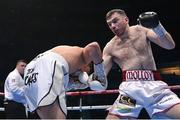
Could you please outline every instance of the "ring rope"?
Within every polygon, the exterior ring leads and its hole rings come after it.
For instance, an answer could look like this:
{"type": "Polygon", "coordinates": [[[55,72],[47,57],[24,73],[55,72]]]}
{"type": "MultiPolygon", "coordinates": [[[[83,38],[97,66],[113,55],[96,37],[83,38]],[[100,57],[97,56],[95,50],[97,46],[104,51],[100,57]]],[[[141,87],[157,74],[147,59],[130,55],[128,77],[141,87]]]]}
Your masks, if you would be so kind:
{"type": "Polygon", "coordinates": [[[71,92],[67,92],[66,95],[71,96],[76,96],[85,95],[89,95],[102,94],[111,94],[118,93],[119,90],[117,89],[113,89],[115,90],[106,90],[92,91],[83,91],[71,92]]]}
{"type": "Polygon", "coordinates": [[[2,92],[0,92],[0,96],[3,96],[6,95],[2,92]]]}
{"type": "MultiPolygon", "coordinates": [[[[70,92],[66,92],[66,95],[69,96],[75,96],[84,95],[88,95],[103,94],[114,94],[119,92],[119,89],[115,89],[113,90],[106,90],[92,91],[82,91],[70,92]]],[[[172,85],[170,86],[169,86],[165,89],[169,89],[174,90],[180,89],[180,85],[172,85]]],[[[0,92],[0,96],[4,96],[4,93],[2,92],[0,92]]]]}
{"type": "MultiPolygon", "coordinates": [[[[112,105],[97,105],[95,106],[75,106],[67,107],[67,110],[74,111],[72,110],[77,110],[81,112],[83,111],[81,110],[97,110],[98,108],[98,110],[102,109],[106,109],[112,105]]],[[[0,112],[3,111],[5,111],[5,108],[4,107],[0,107],[0,112]]]]}
{"type": "MultiPolygon", "coordinates": [[[[110,90],[94,91],[85,91],[71,92],[67,92],[66,95],[70,96],[74,96],[87,95],[102,94],[111,94],[118,93],[119,91],[119,89],[113,89],[115,90],[110,90]]],[[[82,106],[82,104],[79,106],[75,106],[67,107],[68,110],[86,110],[101,109],[106,109],[112,105],[105,105],[89,106],[82,106]]],[[[168,86],[167,89],[175,90],[180,89],[180,85],[171,85],[173,86],[168,86]]],[[[4,93],[2,92],[0,92],[0,96],[4,96],[4,93]]],[[[4,111],[4,108],[0,107],[0,111],[4,111]]]]}
{"type": "MultiPolygon", "coordinates": [[[[98,105],[96,106],[81,106],[81,109],[84,110],[88,110],[101,109],[105,109],[113,105],[98,105]]],[[[68,110],[80,110],[80,106],[73,106],[71,107],[67,107],[68,110]]]]}

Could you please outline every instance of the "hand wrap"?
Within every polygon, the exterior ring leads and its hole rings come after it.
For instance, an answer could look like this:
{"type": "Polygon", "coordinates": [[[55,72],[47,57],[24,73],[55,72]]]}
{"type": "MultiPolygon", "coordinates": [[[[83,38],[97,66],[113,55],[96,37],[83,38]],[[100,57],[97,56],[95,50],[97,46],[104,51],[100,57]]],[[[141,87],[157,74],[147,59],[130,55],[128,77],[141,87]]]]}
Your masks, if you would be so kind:
{"type": "Polygon", "coordinates": [[[98,64],[94,64],[94,73],[90,75],[89,80],[89,86],[91,90],[103,90],[107,89],[108,82],[107,79],[104,68],[103,62],[102,62],[98,64]]]}

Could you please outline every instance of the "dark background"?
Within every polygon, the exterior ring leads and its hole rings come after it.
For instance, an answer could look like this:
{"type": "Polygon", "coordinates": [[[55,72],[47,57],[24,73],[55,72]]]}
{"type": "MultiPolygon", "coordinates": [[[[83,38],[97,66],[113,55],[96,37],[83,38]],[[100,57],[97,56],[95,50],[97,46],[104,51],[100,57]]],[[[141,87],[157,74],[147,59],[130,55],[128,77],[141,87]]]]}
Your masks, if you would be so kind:
{"type": "Polygon", "coordinates": [[[39,53],[57,45],[65,44],[72,45],[84,46],[88,43],[94,41],[98,41],[103,49],[105,44],[109,41],[113,34],[108,27],[105,20],[105,14],[110,10],[114,8],[119,8],[124,9],[129,17],[130,21],[130,25],[136,24],[136,20],[139,14],[145,11],[153,11],[157,12],[162,23],[166,29],[170,32],[176,43],[176,49],[169,51],[156,46],[157,45],[152,45],[155,58],[157,64],[160,63],[178,61],[180,60],[180,46],[179,42],[180,36],[179,32],[180,30],[180,23],[179,4],[174,0],[0,0],[0,68],[0,80],[3,81],[11,70],[14,69],[15,65],[17,59],[24,58],[30,60],[39,53]]]}
{"type": "MultiPolygon", "coordinates": [[[[102,50],[105,45],[113,36],[113,34],[108,27],[105,20],[105,16],[108,11],[115,8],[120,8],[125,10],[128,16],[130,21],[130,25],[134,25],[137,23],[136,20],[139,14],[146,11],[154,11],[158,13],[160,21],[166,29],[172,36],[176,44],[176,48],[169,51],[152,44],[153,51],[156,63],[158,64],[175,62],[180,60],[180,41],[179,43],[180,35],[180,22],[179,5],[178,0],[0,0],[0,90],[3,91],[3,87],[4,81],[9,72],[15,68],[16,60],[23,58],[29,61],[33,58],[38,54],[55,46],[65,44],[72,45],[85,46],[88,42],[96,41],[100,43],[102,50]]],[[[113,76],[112,79],[121,79],[117,76],[113,76]]],[[[112,85],[108,88],[112,88],[115,86],[112,85]]],[[[116,73],[118,71],[112,73],[110,74],[116,73]]],[[[117,83],[115,87],[118,87],[117,83]]]]}

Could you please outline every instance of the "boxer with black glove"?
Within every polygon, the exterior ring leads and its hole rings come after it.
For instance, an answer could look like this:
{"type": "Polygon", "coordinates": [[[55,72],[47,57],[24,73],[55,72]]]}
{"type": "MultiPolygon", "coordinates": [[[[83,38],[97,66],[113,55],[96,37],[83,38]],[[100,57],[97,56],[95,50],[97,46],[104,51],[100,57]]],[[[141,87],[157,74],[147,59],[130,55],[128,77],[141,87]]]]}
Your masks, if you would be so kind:
{"type": "Polygon", "coordinates": [[[129,25],[129,19],[124,10],[120,9],[114,9],[109,11],[106,15],[106,21],[110,29],[114,34],[110,41],[109,40],[103,50],[103,57],[106,76],[109,73],[114,63],[120,68],[122,72],[121,77],[122,77],[122,81],[119,86],[119,95],[112,106],[108,108],[109,112],[106,119],[134,119],[138,118],[141,110],[145,108],[150,118],[155,119],[163,119],[180,118],[180,100],[175,93],[165,88],[167,84],[162,81],[160,77],[160,74],[157,69],[152,50],[151,42],[159,46],[168,50],[173,49],[175,46],[174,40],[167,30],[167,32],[160,23],[157,14],[154,12],[148,12],[142,13],[139,17],[139,21],[140,25],[129,25]]]}

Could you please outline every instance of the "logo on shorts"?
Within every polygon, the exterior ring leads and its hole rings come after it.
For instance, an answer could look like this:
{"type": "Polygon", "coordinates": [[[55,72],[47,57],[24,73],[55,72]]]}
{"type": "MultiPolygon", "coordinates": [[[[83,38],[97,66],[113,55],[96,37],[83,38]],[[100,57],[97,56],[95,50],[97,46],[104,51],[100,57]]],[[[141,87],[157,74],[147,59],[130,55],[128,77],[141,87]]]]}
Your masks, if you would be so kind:
{"type": "Polygon", "coordinates": [[[119,103],[125,104],[131,106],[135,106],[136,104],[136,100],[133,99],[129,97],[122,94],[120,94],[119,103]]]}
{"type": "Polygon", "coordinates": [[[35,61],[39,58],[43,56],[45,54],[40,54],[34,58],[33,61],[35,61]]]}
{"type": "Polygon", "coordinates": [[[118,111],[119,112],[124,113],[131,112],[132,108],[129,107],[124,105],[119,105],[121,106],[117,106],[116,108],[118,111]]]}
{"type": "Polygon", "coordinates": [[[159,105],[169,101],[173,99],[173,97],[169,97],[169,98],[163,100],[158,103],[159,105]]]}
{"type": "Polygon", "coordinates": [[[25,77],[25,85],[29,85],[36,82],[37,80],[38,73],[33,73],[34,71],[34,69],[28,69],[27,71],[27,75],[25,77]]]}
{"type": "Polygon", "coordinates": [[[146,70],[133,70],[131,71],[126,71],[126,75],[125,76],[126,80],[154,80],[154,76],[152,71],[146,70]]]}

